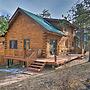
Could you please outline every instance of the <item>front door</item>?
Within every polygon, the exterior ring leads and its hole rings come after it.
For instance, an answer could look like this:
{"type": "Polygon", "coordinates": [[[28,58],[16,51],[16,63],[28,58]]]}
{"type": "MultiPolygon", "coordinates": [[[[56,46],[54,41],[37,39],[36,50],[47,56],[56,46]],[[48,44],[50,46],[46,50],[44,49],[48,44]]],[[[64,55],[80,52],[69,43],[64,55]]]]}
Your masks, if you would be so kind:
{"type": "Polygon", "coordinates": [[[26,50],[30,49],[30,39],[24,39],[24,49],[26,50]]]}
{"type": "Polygon", "coordinates": [[[50,53],[51,55],[55,55],[57,51],[57,40],[55,40],[51,39],[50,42],[50,53]]]}

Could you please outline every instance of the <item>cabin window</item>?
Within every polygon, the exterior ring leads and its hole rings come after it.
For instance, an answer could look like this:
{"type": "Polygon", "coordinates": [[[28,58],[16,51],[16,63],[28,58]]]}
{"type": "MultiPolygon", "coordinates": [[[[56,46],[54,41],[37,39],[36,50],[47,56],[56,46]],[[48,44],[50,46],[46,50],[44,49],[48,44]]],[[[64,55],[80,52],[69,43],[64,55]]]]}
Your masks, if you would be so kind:
{"type": "Polygon", "coordinates": [[[10,49],[17,49],[17,40],[10,40],[10,49]]]}

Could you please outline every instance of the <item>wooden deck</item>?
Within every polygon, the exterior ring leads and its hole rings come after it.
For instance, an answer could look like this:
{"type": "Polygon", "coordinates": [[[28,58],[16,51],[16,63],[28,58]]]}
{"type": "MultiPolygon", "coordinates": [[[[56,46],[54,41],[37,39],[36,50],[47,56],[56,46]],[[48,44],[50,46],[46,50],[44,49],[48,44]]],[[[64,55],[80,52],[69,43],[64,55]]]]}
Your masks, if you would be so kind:
{"type": "Polygon", "coordinates": [[[83,56],[82,54],[71,54],[69,55],[61,55],[57,56],[57,58],[56,63],[54,57],[54,56],[50,58],[46,58],[38,59],[35,61],[45,62],[47,64],[51,64],[51,65],[55,64],[59,65],[60,64],[64,64],[68,62],[79,58],[83,56]]]}
{"type": "Polygon", "coordinates": [[[57,59],[55,63],[55,59],[54,56],[53,56],[49,58],[36,58],[36,54],[34,53],[31,57],[27,58],[25,58],[14,56],[15,57],[9,56],[4,56],[4,59],[11,59],[19,61],[23,61],[28,62],[36,61],[43,62],[47,64],[54,65],[64,64],[75,59],[79,58],[83,56],[82,54],[73,54],[65,55],[61,55],[57,56],[57,59]]]}
{"type": "Polygon", "coordinates": [[[26,62],[27,66],[26,64],[27,68],[27,70],[38,72],[42,71],[44,67],[46,64],[51,65],[62,65],[66,63],[76,59],[82,57],[82,54],[75,54],[65,55],[61,55],[57,56],[56,60],[55,62],[55,57],[53,56],[49,58],[41,58],[43,59],[39,58],[36,57],[37,53],[33,52],[30,56],[31,57],[26,58],[22,58],[14,56],[15,57],[9,56],[5,56],[4,59],[9,60],[7,59],[12,59],[16,61],[22,61],[26,62]]]}
{"type": "Polygon", "coordinates": [[[4,59],[11,59],[19,61],[26,61],[26,59],[24,58],[16,57],[8,56],[4,56],[4,59]]]}
{"type": "MultiPolygon", "coordinates": [[[[24,51],[24,50],[13,50],[13,53],[11,53],[10,51],[6,50],[8,53],[5,52],[5,55],[3,56],[5,60],[12,59],[17,61],[25,61],[25,62],[30,62],[34,60],[36,60],[37,57],[37,50],[28,50],[28,51],[24,51]]],[[[12,51],[12,50],[11,51],[12,51]]]]}

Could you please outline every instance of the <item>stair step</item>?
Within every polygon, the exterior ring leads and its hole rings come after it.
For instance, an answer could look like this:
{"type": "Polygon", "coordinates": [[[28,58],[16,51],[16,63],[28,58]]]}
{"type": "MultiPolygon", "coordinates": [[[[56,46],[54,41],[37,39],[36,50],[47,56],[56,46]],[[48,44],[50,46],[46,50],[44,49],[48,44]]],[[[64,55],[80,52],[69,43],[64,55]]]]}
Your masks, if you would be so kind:
{"type": "Polygon", "coordinates": [[[31,65],[28,67],[39,68],[44,67],[42,66],[35,65],[31,65]]]}
{"type": "Polygon", "coordinates": [[[33,63],[30,65],[34,65],[43,66],[45,64],[43,63],[44,64],[38,63],[33,63]]]}
{"type": "Polygon", "coordinates": [[[46,62],[39,62],[35,61],[32,63],[39,64],[44,64],[46,62]]]}
{"type": "Polygon", "coordinates": [[[30,67],[27,69],[31,71],[40,72],[41,70],[41,69],[30,67]]]}
{"type": "Polygon", "coordinates": [[[30,65],[28,70],[40,72],[44,67],[45,66],[45,62],[39,61],[34,61],[34,62],[30,64],[32,65],[30,65]]]}
{"type": "Polygon", "coordinates": [[[33,61],[36,63],[44,63],[46,62],[38,61],[33,61]]]}

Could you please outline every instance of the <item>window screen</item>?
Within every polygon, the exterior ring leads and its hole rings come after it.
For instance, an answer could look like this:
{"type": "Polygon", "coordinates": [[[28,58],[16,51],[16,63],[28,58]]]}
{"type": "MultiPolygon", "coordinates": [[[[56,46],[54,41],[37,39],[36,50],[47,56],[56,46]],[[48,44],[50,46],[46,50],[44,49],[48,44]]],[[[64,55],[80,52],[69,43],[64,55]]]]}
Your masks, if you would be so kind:
{"type": "Polygon", "coordinates": [[[17,49],[17,40],[10,40],[10,49],[17,49]]]}

